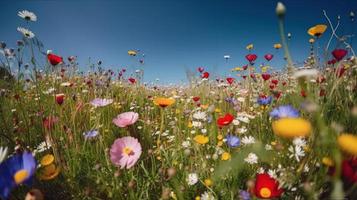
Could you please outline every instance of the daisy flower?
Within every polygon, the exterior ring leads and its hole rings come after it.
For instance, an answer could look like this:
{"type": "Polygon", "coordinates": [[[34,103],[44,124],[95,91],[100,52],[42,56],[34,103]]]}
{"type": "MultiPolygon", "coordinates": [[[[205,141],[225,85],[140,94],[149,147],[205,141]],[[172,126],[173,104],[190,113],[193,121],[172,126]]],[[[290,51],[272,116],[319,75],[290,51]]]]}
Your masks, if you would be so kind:
{"type": "Polygon", "coordinates": [[[255,138],[251,136],[244,136],[241,140],[241,142],[245,145],[254,144],[255,142],[255,138]]]}
{"type": "Polygon", "coordinates": [[[201,200],[215,200],[215,197],[213,196],[211,192],[205,191],[201,196],[201,198],[200,196],[201,200]]]}
{"type": "Polygon", "coordinates": [[[37,16],[32,12],[25,10],[21,11],[19,11],[18,14],[18,16],[26,20],[27,21],[33,21],[33,22],[37,21],[37,16]]]}
{"type": "Polygon", "coordinates": [[[27,29],[22,27],[18,27],[17,29],[21,34],[22,32],[23,36],[29,39],[33,38],[34,36],[35,38],[35,34],[31,31],[27,29]]]}
{"type": "Polygon", "coordinates": [[[198,175],[195,173],[190,173],[186,179],[187,184],[190,185],[195,185],[198,181],[198,175]]]}
{"type": "Polygon", "coordinates": [[[250,164],[257,164],[258,163],[258,159],[257,155],[253,153],[249,153],[248,156],[243,160],[246,162],[250,164]]]}

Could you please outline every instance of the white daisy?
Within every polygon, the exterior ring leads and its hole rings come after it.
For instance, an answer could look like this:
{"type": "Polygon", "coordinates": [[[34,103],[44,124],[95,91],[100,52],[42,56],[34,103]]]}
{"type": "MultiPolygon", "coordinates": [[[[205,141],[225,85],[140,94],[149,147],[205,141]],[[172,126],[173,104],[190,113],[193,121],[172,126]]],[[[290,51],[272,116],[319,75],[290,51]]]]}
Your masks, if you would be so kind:
{"type": "Polygon", "coordinates": [[[5,159],[7,154],[8,148],[6,147],[0,147],[0,163],[5,159]]]}
{"type": "Polygon", "coordinates": [[[186,179],[186,180],[189,186],[190,185],[195,185],[198,181],[198,175],[195,173],[190,173],[186,179]]]}
{"type": "Polygon", "coordinates": [[[199,111],[193,114],[193,118],[199,120],[205,120],[206,118],[206,113],[201,111],[199,111]]]}
{"type": "Polygon", "coordinates": [[[258,163],[258,159],[257,155],[253,153],[249,153],[248,156],[243,160],[246,162],[250,164],[257,164],[258,163]]]}
{"type": "Polygon", "coordinates": [[[306,140],[305,139],[301,137],[296,137],[298,138],[294,138],[293,143],[295,146],[302,146],[300,147],[306,146],[306,140]]]}
{"type": "Polygon", "coordinates": [[[255,142],[255,138],[251,136],[244,136],[241,140],[241,142],[245,145],[254,144],[255,142]]]}
{"type": "Polygon", "coordinates": [[[22,33],[24,37],[31,39],[31,38],[35,37],[35,34],[31,31],[27,29],[22,27],[18,27],[17,30],[22,33]]]}
{"type": "Polygon", "coordinates": [[[205,192],[201,195],[201,200],[215,200],[215,198],[212,194],[212,193],[207,191],[205,192]]]}
{"type": "Polygon", "coordinates": [[[32,12],[25,10],[21,11],[19,11],[18,14],[18,16],[26,20],[27,21],[37,21],[37,16],[32,12]]]}
{"type": "Polygon", "coordinates": [[[190,141],[184,141],[183,143],[182,141],[182,146],[185,148],[189,148],[191,144],[190,141]]]}

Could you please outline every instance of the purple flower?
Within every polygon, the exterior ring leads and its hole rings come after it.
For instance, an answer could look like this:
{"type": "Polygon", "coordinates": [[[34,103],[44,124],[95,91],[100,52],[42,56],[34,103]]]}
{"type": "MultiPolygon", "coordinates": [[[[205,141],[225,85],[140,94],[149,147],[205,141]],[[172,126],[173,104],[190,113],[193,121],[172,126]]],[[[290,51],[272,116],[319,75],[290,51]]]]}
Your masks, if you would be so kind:
{"type": "Polygon", "coordinates": [[[273,98],[271,97],[273,96],[270,96],[266,97],[259,97],[257,101],[257,103],[260,105],[262,105],[267,106],[265,105],[271,104],[273,98]]]}
{"type": "Polygon", "coordinates": [[[250,196],[249,192],[242,190],[240,190],[239,196],[241,200],[250,200],[251,199],[250,196]]]}
{"type": "Polygon", "coordinates": [[[103,107],[108,105],[112,103],[114,101],[111,99],[106,99],[96,98],[94,99],[90,102],[92,106],[93,105],[95,107],[103,107]]]}
{"type": "Polygon", "coordinates": [[[294,108],[290,105],[283,105],[285,106],[280,106],[276,108],[275,108],[270,112],[270,116],[275,119],[286,118],[296,118],[300,116],[299,111],[294,108]]]}
{"type": "Polygon", "coordinates": [[[234,148],[239,146],[240,145],[240,141],[239,137],[238,137],[234,135],[230,135],[230,134],[226,136],[226,142],[229,147],[234,148]]]}
{"type": "Polygon", "coordinates": [[[96,130],[91,130],[83,133],[84,137],[86,140],[89,139],[95,138],[95,137],[99,135],[99,132],[96,130]]]}

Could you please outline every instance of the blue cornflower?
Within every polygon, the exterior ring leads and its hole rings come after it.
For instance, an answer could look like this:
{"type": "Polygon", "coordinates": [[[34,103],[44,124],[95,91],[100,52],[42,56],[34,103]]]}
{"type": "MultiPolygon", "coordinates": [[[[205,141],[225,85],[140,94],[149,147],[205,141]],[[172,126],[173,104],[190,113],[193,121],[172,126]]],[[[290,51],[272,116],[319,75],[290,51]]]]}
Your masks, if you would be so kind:
{"type": "Polygon", "coordinates": [[[239,146],[240,145],[240,141],[239,137],[238,137],[234,135],[230,135],[230,134],[226,136],[226,142],[229,147],[234,148],[239,146]]]}
{"type": "Polygon", "coordinates": [[[31,152],[25,152],[14,155],[9,158],[0,164],[0,198],[7,199],[12,189],[14,189],[17,185],[24,184],[29,185],[32,183],[32,179],[35,173],[36,167],[36,161],[31,152]]]}
{"type": "Polygon", "coordinates": [[[280,106],[276,108],[275,108],[270,112],[270,116],[275,119],[286,118],[296,118],[300,116],[299,111],[295,109],[295,108],[290,105],[283,105],[285,106],[280,106]]]}
{"type": "Polygon", "coordinates": [[[272,100],[273,100],[272,96],[267,96],[269,97],[259,97],[257,101],[258,104],[260,105],[264,105],[265,106],[269,104],[271,104],[272,100]]]}
{"type": "Polygon", "coordinates": [[[240,190],[239,195],[240,199],[245,200],[250,200],[251,198],[250,197],[250,193],[246,191],[242,190],[240,190]]]}
{"type": "Polygon", "coordinates": [[[96,138],[94,137],[98,136],[99,132],[96,130],[92,130],[88,131],[83,133],[83,134],[86,140],[89,139],[96,138]]]}

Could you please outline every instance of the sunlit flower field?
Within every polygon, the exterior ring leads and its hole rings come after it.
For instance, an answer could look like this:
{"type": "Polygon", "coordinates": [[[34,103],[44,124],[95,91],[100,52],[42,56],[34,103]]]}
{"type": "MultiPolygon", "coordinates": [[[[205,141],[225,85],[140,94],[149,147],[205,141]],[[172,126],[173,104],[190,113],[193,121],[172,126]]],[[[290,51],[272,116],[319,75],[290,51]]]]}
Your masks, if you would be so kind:
{"type": "MultiPolygon", "coordinates": [[[[1,41],[0,123],[0,199],[63,199],[192,199],[196,200],[231,199],[284,199],[288,200],[317,199],[357,199],[357,59],[348,38],[335,33],[341,22],[329,18],[327,14],[322,15],[329,23],[306,28],[306,33],[312,37],[306,43],[312,50],[302,66],[294,63],[288,47],[291,35],[285,32],[284,25],[286,10],[284,4],[278,3],[276,11],[282,41],[271,41],[271,52],[261,56],[254,53],[254,43],[246,45],[245,63],[231,69],[235,76],[218,77],[203,67],[198,67],[188,75],[188,84],[178,85],[147,84],[143,82],[143,68],[130,75],[128,68],[103,70],[102,61],[91,63],[91,71],[79,74],[80,65],[74,56],[56,54],[56,50],[43,50],[43,46],[31,30],[31,25],[37,21],[37,15],[29,11],[20,11],[17,16],[26,21],[25,26],[17,28],[20,37],[13,49],[1,41]],[[274,59],[286,60],[286,65],[277,70],[269,64],[274,59]],[[329,38],[328,44],[318,42],[321,37],[329,38]],[[266,65],[255,64],[258,59],[263,60],[266,65]],[[331,41],[338,41],[336,46],[331,46],[331,41]],[[24,52],[30,52],[29,58],[24,56],[24,52]]],[[[139,50],[128,50],[128,56],[136,60],[139,67],[146,59],[139,50]]],[[[355,20],[353,11],[349,15],[351,22],[355,20]]],[[[224,55],[223,59],[229,59],[231,55],[224,55]]]]}

